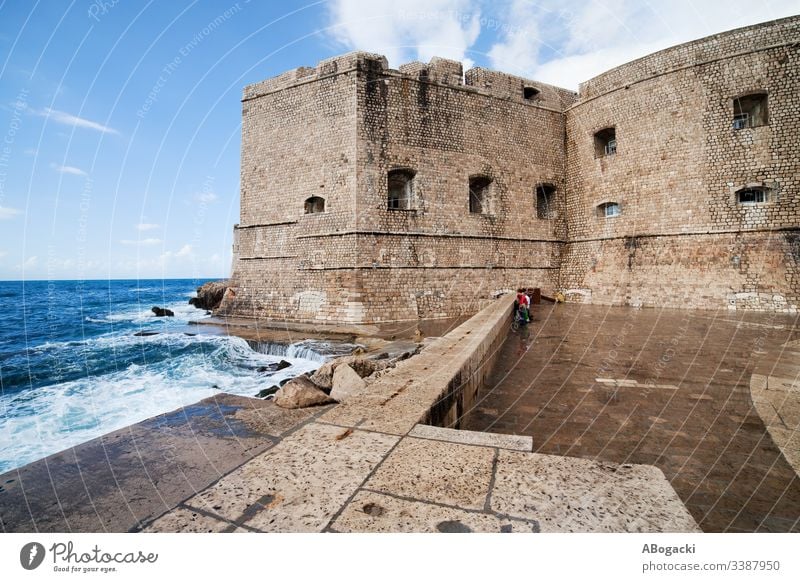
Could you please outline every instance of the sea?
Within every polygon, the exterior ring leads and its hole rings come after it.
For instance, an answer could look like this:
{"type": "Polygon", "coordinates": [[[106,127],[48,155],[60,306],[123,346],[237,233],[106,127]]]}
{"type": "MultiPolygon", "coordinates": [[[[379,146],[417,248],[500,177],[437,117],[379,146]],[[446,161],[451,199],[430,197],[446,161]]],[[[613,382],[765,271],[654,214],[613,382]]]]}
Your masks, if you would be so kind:
{"type": "Polygon", "coordinates": [[[167,280],[44,281],[0,281],[0,474],[115,430],[222,392],[253,397],[262,389],[319,367],[338,348],[322,342],[304,341],[289,345],[256,343],[225,334],[219,326],[192,324],[211,316],[187,303],[204,280],[179,279],[167,280]],[[156,317],[151,308],[155,306],[171,309],[175,317],[156,317]],[[273,373],[265,369],[282,359],[292,366],[273,373]]]}

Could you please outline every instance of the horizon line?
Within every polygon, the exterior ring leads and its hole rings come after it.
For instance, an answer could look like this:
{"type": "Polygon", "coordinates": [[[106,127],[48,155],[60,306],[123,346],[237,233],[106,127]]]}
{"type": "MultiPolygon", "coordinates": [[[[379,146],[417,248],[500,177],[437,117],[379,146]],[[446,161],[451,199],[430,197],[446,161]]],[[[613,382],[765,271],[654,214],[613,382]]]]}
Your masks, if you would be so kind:
{"type": "Polygon", "coordinates": [[[90,279],[86,278],[78,279],[55,279],[51,278],[35,279],[4,279],[0,278],[0,283],[13,282],[19,282],[23,283],[28,282],[85,282],[108,281],[155,281],[178,280],[212,280],[229,279],[229,276],[222,276],[218,277],[161,277],[157,278],[149,277],[140,277],[138,278],[124,277],[117,278],[113,277],[97,279],[90,279]]]}

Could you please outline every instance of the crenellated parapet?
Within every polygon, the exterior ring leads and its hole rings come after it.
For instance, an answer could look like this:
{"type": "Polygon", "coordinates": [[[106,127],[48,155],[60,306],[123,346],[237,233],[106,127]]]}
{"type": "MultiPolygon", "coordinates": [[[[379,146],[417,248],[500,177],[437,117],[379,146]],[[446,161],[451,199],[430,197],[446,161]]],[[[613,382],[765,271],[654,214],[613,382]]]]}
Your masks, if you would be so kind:
{"type": "Polygon", "coordinates": [[[264,95],[328,77],[358,70],[371,70],[377,72],[388,70],[388,62],[385,56],[361,51],[353,52],[320,61],[316,67],[299,67],[260,82],[245,86],[243,93],[243,100],[249,100],[264,95]]]}
{"type": "Polygon", "coordinates": [[[465,72],[465,84],[470,87],[499,98],[545,107],[562,111],[573,104],[577,99],[577,94],[572,91],[537,81],[497,71],[476,67],[465,72]]]}
{"type": "Polygon", "coordinates": [[[299,67],[272,78],[244,87],[243,100],[247,101],[265,95],[329,77],[357,71],[367,71],[371,74],[393,78],[400,78],[452,88],[534,106],[563,111],[577,101],[577,94],[573,91],[530,79],[478,67],[465,71],[461,62],[434,56],[429,63],[414,61],[402,65],[397,69],[390,69],[386,57],[378,54],[359,51],[320,61],[315,67],[299,67]]]}

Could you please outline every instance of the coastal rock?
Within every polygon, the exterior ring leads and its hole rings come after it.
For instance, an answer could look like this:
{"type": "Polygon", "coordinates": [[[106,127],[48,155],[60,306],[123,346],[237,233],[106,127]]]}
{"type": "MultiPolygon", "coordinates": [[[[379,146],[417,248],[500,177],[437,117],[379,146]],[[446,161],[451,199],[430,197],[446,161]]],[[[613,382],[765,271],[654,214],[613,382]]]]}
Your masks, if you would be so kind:
{"type": "Polygon", "coordinates": [[[260,390],[256,395],[257,398],[265,398],[272,395],[276,394],[281,387],[274,385],[273,386],[260,390]]]}
{"type": "Polygon", "coordinates": [[[162,308],[157,306],[155,306],[150,309],[155,315],[157,317],[174,317],[174,312],[166,308],[162,308]]]}
{"type": "Polygon", "coordinates": [[[139,337],[147,337],[151,336],[158,335],[159,332],[147,331],[141,331],[133,334],[134,336],[139,337]]]}
{"type": "Polygon", "coordinates": [[[367,384],[348,364],[340,364],[334,371],[332,383],[331,397],[338,402],[346,401],[349,397],[362,391],[366,388],[367,384]]]}
{"type": "Polygon", "coordinates": [[[282,370],[291,367],[292,365],[291,363],[285,360],[281,360],[280,362],[258,367],[257,371],[261,373],[270,373],[282,370]]]}
{"type": "Polygon", "coordinates": [[[385,359],[379,360],[368,358],[361,356],[346,356],[329,361],[323,364],[311,377],[312,382],[323,389],[331,389],[333,386],[333,379],[335,371],[340,365],[346,364],[361,378],[368,377],[376,371],[381,370],[393,364],[385,359]]]}
{"type": "Polygon", "coordinates": [[[299,376],[286,384],[276,392],[274,401],[277,406],[290,409],[301,408],[331,403],[335,401],[321,390],[306,376],[299,376]]]}
{"type": "Polygon", "coordinates": [[[189,304],[194,306],[200,309],[211,310],[215,309],[219,306],[228,287],[228,281],[213,281],[201,285],[197,290],[197,297],[189,299],[189,304]]]}

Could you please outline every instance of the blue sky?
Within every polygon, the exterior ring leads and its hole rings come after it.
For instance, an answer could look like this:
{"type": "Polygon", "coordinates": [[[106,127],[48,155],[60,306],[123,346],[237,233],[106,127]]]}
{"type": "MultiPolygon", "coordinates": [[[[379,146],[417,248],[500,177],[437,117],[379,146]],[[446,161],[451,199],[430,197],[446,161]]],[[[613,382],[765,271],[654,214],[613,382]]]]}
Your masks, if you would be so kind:
{"type": "Polygon", "coordinates": [[[469,66],[485,66],[572,88],[599,72],[663,47],[737,27],[800,13],[800,0],[725,0],[654,2],[615,0],[580,2],[572,0],[335,0],[319,2],[73,0],[19,1],[0,3],[0,279],[68,279],[218,277],[229,275],[232,227],[238,220],[240,101],[242,86],[355,48],[387,54],[391,66],[436,55],[463,60],[469,66]]]}

